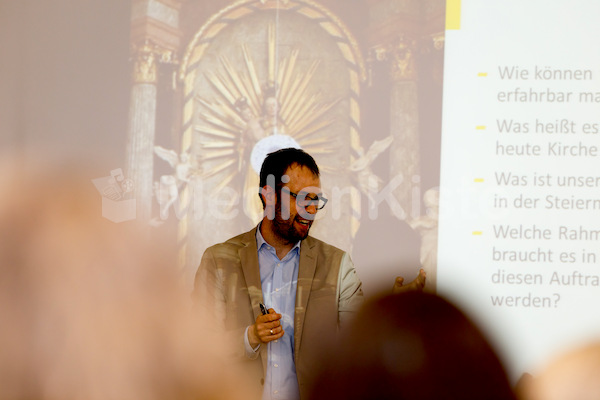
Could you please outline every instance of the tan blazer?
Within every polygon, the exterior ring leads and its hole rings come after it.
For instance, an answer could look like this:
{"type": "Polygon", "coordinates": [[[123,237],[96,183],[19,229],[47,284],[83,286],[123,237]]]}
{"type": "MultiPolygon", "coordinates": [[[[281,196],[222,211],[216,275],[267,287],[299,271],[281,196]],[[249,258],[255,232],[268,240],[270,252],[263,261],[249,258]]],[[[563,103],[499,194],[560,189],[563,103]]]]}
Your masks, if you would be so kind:
{"type": "MultiPolygon", "coordinates": [[[[363,303],[361,283],[347,253],[310,236],[301,242],[294,325],[294,358],[301,396],[306,399],[310,375],[320,363],[321,349],[329,343],[347,321],[363,303]]],[[[267,346],[261,346],[258,357],[253,360],[246,355],[244,344],[245,328],[253,324],[260,313],[259,303],[263,301],[256,242],[256,228],[250,231],[208,248],[204,254],[195,279],[194,297],[196,304],[202,305],[201,309],[208,312],[210,320],[219,321],[220,329],[229,336],[239,360],[244,363],[249,375],[256,384],[258,399],[262,393],[267,363],[267,346]]]]}

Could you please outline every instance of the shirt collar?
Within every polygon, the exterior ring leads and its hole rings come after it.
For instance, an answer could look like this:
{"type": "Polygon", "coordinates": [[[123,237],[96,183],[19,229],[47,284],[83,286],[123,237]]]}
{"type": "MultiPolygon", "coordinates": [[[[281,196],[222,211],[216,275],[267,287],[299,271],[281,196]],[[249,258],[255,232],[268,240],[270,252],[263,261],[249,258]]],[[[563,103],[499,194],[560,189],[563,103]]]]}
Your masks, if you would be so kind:
{"type": "MultiPolygon", "coordinates": [[[[256,235],[257,249],[260,250],[264,244],[265,245],[271,247],[273,247],[269,244],[268,244],[262,235],[260,231],[260,226],[261,228],[262,221],[257,225],[256,235]]],[[[297,249],[299,250],[301,242],[303,241],[299,240],[293,247],[290,251],[291,252],[297,249]]]]}

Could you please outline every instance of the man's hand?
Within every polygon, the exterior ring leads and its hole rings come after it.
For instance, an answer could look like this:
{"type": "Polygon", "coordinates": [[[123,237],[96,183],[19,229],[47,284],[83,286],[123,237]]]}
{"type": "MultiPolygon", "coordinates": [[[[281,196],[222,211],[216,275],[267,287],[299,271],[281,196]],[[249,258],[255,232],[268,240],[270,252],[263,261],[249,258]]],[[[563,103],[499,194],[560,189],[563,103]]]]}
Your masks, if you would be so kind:
{"type": "Polygon", "coordinates": [[[424,270],[420,268],[419,274],[413,281],[406,285],[403,284],[404,278],[400,276],[396,278],[392,291],[395,294],[413,290],[422,291],[425,285],[426,281],[426,274],[424,270]]]}
{"type": "Polygon", "coordinates": [[[261,315],[257,317],[255,324],[249,327],[248,332],[248,338],[250,345],[254,348],[260,344],[269,342],[280,338],[285,334],[280,322],[282,315],[275,312],[272,308],[268,310],[270,314],[261,315]]]}

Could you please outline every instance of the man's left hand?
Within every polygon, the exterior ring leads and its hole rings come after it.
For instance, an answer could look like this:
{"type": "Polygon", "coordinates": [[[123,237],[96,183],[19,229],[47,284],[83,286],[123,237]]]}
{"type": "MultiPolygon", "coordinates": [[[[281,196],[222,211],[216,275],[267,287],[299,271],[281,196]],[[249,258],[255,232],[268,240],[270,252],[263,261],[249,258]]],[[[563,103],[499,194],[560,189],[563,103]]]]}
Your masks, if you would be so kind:
{"type": "Polygon", "coordinates": [[[424,270],[420,269],[418,276],[414,280],[408,284],[404,286],[404,278],[399,275],[396,279],[394,285],[392,289],[392,293],[396,294],[408,291],[422,291],[425,286],[426,282],[426,274],[424,270]]]}

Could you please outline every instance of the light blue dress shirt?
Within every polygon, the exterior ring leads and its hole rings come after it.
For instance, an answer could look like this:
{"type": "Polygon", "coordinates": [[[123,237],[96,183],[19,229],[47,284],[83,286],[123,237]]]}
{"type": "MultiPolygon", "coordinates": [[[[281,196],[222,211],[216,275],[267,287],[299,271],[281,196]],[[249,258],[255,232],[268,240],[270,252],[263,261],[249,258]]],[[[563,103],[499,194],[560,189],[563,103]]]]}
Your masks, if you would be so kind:
{"type": "Polygon", "coordinates": [[[290,250],[283,259],[279,259],[274,248],[265,241],[260,232],[260,225],[256,234],[261,282],[264,303],[268,308],[272,308],[283,317],[280,321],[285,332],[284,336],[279,339],[268,343],[268,359],[266,379],[264,385],[263,400],[290,400],[299,399],[299,391],[294,359],[294,322],[296,295],[300,253],[300,241],[290,250]]]}
{"type": "MultiPolygon", "coordinates": [[[[277,256],[275,249],[266,242],[261,234],[259,225],[255,235],[256,239],[263,298],[265,305],[283,315],[281,321],[285,332],[284,336],[278,340],[269,342],[267,346],[267,370],[264,385],[263,400],[299,400],[299,390],[294,359],[294,323],[296,296],[300,254],[300,243],[299,241],[281,261],[277,256]]],[[[343,330],[350,322],[364,301],[361,284],[349,255],[344,253],[341,260],[336,293],[338,304],[338,329],[343,330]]],[[[261,345],[253,348],[249,345],[248,334],[249,325],[245,330],[244,337],[246,356],[250,359],[257,359],[261,345]]]]}

